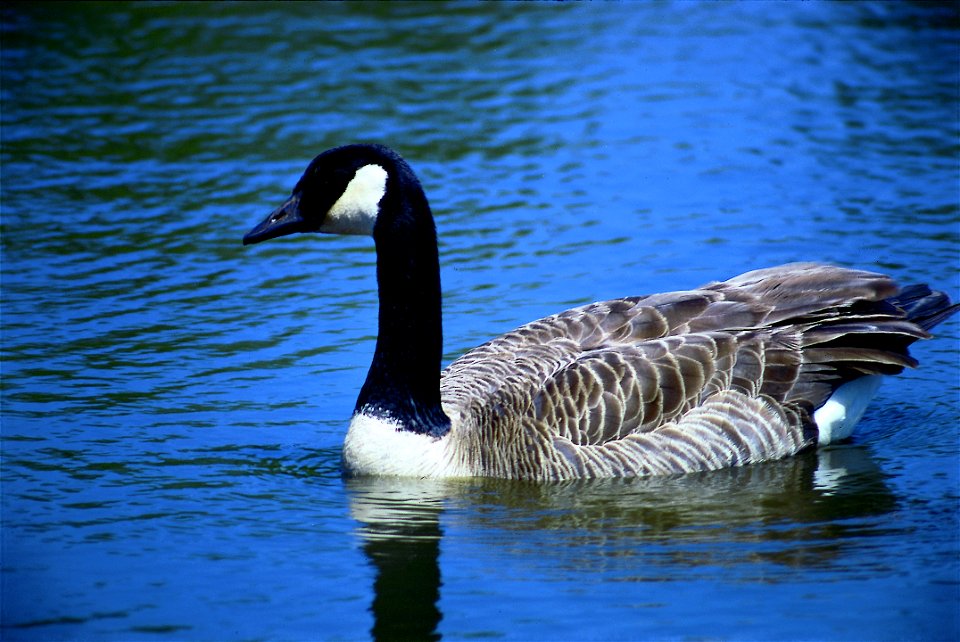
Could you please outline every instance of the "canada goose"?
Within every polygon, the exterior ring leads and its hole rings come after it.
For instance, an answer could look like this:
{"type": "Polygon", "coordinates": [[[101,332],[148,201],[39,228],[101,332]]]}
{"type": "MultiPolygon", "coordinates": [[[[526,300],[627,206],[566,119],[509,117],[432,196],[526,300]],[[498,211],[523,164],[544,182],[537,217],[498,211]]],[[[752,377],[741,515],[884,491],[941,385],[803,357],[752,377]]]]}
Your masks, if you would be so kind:
{"type": "Polygon", "coordinates": [[[288,200],[243,238],[245,246],[296,232],[372,235],[376,244],[379,293],[379,332],[373,359],[344,442],[343,465],[351,474],[449,477],[488,476],[540,480],[680,473],[715,469],[786,457],[814,445],[847,438],[879,385],[879,378],[916,365],[906,348],[957,309],[944,294],[919,284],[900,290],[886,275],[812,263],[797,263],[757,270],[693,290],[618,299],[583,306],[532,322],[469,351],[441,372],[441,297],[436,229],[428,201],[412,169],[397,153],[381,145],[341,146],[318,155],[309,165],[288,200]]]}

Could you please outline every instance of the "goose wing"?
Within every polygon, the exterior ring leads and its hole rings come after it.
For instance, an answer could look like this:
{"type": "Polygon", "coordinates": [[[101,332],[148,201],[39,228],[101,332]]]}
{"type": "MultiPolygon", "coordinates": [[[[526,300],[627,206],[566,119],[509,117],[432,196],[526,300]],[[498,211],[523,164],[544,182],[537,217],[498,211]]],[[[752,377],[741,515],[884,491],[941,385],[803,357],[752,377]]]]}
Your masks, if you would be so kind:
{"type": "Polygon", "coordinates": [[[922,329],[906,320],[903,311],[884,300],[898,291],[890,279],[882,275],[815,264],[794,264],[752,272],[695,290],[613,300],[577,308],[527,324],[464,355],[445,371],[440,385],[445,407],[456,417],[462,453],[486,474],[534,478],[556,478],[656,474],[712,469],[784,457],[816,442],[817,432],[811,415],[840,384],[866,374],[893,373],[914,363],[906,353],[907,343],[926,335],[922,329]]]}

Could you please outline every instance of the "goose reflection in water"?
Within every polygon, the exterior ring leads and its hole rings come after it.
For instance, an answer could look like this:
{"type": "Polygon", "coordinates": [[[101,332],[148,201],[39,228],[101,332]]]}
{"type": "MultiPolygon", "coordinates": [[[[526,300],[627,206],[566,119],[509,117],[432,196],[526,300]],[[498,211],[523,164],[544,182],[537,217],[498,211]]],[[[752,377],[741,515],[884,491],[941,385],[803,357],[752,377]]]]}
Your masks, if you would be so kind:
{"type": "MultiPolygon", "coordinates": [[[[439,640],[442,615],[439,604],[442,583],[439,555],[442,536],[441,518],[459,534],[482,541],[485,556],[473,574],[483,576],[491,566],[511,574],[510,558],[531,548],[550,566],[590,574],[615,574],[620,581],[657,582],[688,578],[737,565],[754,565],[758,581],[777,583],[779,567],[784,581],[790,581],[789,568],[839,568],[853,537],[871,534],[860,519],[892,512],[898,503],[866,447],[848,445],[805,453],[790,459],[740,468],[671,477],[576,481],[541,484],[502,480],[420,480],[397,478],[358,478],[345,480],[353,518],[357,520],[363,551],[375,571],[372,638],[376,640],[439,640]],[[541,547],[537,531],[568,531],[564,547],[541,547]],[[768,550],[743,545],[748,542],[769,542],[768,550]],[[471,510],[456,510],[460,504],[470,504],[471,510]],[[458,523],[467,515],[470,523],[458,523]],[[848,526],[837,522],[840,515],[848,526]]],[[[649,592],[637,587],[636,602],[648,603],[649,592]]],[[[471,577],[471,569],[460,567],[456,577],[471,577]]],[[[452,559],[458,547],[455,542],[448,547],[452,559]]],[[[488,625],[509,628],[509,620],[488,625]]],[[[448,564],[470,564],[466,558],[448,564]]]]}
{"type": "Polygon", "coordinates": [[[437,630],[441,617],[438,605],[441,582],[438,558],[442,533],[439,521],[444,496],[443,483],[434,481],[397,478],[359,478],[348,480],[352,516],[361,523],[360,531],[364,552],[376,571],[371,609],[374,616],[374,625],[371,632],[374,640],[440,640],[437,630]]]}

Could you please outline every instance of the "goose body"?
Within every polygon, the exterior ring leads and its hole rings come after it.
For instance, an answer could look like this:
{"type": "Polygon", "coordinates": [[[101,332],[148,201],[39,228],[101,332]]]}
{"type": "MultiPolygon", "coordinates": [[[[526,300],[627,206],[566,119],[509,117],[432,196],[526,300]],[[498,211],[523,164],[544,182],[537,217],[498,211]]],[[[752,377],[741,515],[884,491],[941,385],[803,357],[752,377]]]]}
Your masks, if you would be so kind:
{"type": "Polygon", "coordinates": [[[373,235],[376,245],[380,308],[376,350],[344,441],[343,464],[349,474],[445,477],[488,476],[539,480],[686,473],[772,460],[849,437],[883,377],[916,365],[906,348],[958,308],[945,295],[918,284],[901,290],[886,275],[813,263],[797,263],[757,270],[692,290],[592,303],[532,322],[469,351],[441,372],[442,331],[438,252],[433,218],[421,185],[407,163],[391,149],[377,145],[351,145],[326,151],[311,162],[289,199],[243,238],[246,245],[297,232],[373,235]]]}

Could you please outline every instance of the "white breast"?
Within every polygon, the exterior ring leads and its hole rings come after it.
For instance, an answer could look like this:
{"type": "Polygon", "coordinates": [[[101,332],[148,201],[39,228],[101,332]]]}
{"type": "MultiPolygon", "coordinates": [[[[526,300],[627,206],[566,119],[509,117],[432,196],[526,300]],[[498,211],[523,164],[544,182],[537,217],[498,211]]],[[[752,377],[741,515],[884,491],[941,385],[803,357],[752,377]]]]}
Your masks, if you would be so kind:
{"type": "Polygon", "coordinates": [[[458,464],[449,447],[450,441],[449,435],[439,439],[405,430],[397,423],[380,418],[357,413],[351,420],[343,446],[343,461],[345,469],[351,474],[366,475],[421,477],[467,477],[472,475],[462,464],[458,464]]]}

